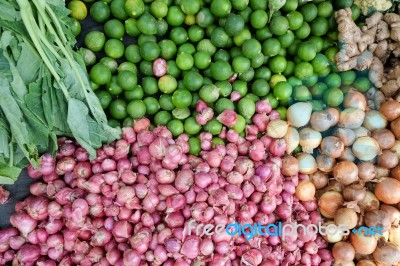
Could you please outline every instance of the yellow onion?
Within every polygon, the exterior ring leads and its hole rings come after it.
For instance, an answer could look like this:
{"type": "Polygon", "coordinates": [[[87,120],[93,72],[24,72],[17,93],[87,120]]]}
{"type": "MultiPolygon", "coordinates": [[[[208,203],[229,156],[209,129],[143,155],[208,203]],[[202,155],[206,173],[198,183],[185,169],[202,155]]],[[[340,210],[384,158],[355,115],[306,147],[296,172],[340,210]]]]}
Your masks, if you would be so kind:
{"type": "MultiPolygon", "coordinates": [[[[327,242],[332,243],[336,243],[342,240],[343,238],[343,236],[341,230],[336,230],[336,232],[330,232],[328,235],[328,233],[322,236],[327,242]]],[[[334,222],[330,221],[323,224],[323,226],[327,227],[328,226],[331,224],[335,225],[334,222]]],[[[327,230],[328,232],[328,229],[327,230]]]]}
{"type": "Polygon", "coordinates": [[[359,137],[371,136],[371,132],[367,129],[363,127],[358,127],[360,128],[354,129],[353,130],[356,135],[356,139],[361,138],[359,137]]]}
{"type": "Polygon", "coordinates": [[[339,158],[342,153],[344,149],[344,145],[343,144],[340,140],[339,138],[332,136],[328,136],[324,138],[323,137],[321,144],[321,149],[323,153],[333,158],[339,158]]]}
{"type": "Polygon", "coordinates": [[[333,191],[328,191],[321,195],[318,202],[319,209],[322,215],[327,218],[334,218],[335,215],[338,209],[344,204],[344,200],[342,196],[339,192],[333,191]]]}
{"type": "Polygon", "coordinates": [[[346,201],[355,201],[359,202],[364,200],[366,196],[366,189],[364,185],[365,184],[355,183],[345,187],[343,190],[343,196],[346,201]]]}
{"type": "Polygon", "coordinates": [[[338,159],[338,160],[345,161],[350,161],[352,162],[356,160],[356,159],[350,147],[345,147],[342,153],[338,159]]]}
{"type": "Polygon", "coordinates": [[[358,266],[376,266],[376,264],[371,260],[361,260],[355,265],[358,266]]]}
{"type": "Polygon", "coordinates": [[[287,111],[287,120],[291,126],[298,128],[307,125],[310,120],[311,115],[312,111],[312,104],[310,103],[299,102],[290,106],[287,111]]]}
{"type": "Polygon", "coordinates": [[[364,200],[358,203],[359,207],[365,211],[373,210],[375,209],[379,209],[380,205],[380,202],[373,192],[367,190],[366,193],[364,200]]]}
{"type": "Polygon", "coordinates": [[[317,171],[309,176],[310,180],[314,185],[316,189],[320,189],[325,187],[328,185],[329,179],[328,175],[325,173],[321,171],[317,171]]]}
{"type": "Polygon", "coordinates": [[[388,150],[383,150],[381,154],[379,155],[378,156],[377,161],[378,165],[384,168],[392,169],[393,168],[397,166],[399,162],[399,160],[396,153],[392,151],[388,150]]]}
{"type": "Polygon", "coordinates": [[[323,154],[319,154],[316,159],[317,164],[317,168],[322,171],[328,173],[333,171],[333,168],[336,163],[336,162],[335,158],[330,157],[327,155],[323,154]]]}
{"type": "Polygon", "coordinates": [[[343,106],[346,108],[357,108],[365,112],[367,104],[365,96],[361,93],[355,90],[351,89],[346,93],[346,94],[343,101],[343,106]]]}
{"type": "Polygon", "coordinates": [[[388,214],[389,218],[389,219],[391,223],[392,224],[396,226],[399,224],[400,220],[400,212],[397,208],[386,204],[382,204],[380,208],[380,209],[384,211],[388,214]]]}
{"type": "Polygon", "coordinates": [[[357,214],[353,209],[347,208],[341,208],[339,209],[338,209],[334,217],[334,221],[337,226],[342,225],[347,225],[346,228],[348,229],[352,229],[357,226],[358,218],[357,214]]]}
{"type": "Polygon", "coordinates": [[[379,225],[382,229],[382,231],[387,231],[390,229],[391,225],[390,217],[389,217],[388,213],[382,210],[370,210],[365,213],[364,218],[364,222],[367,227],[371,227],[373,226],[378,227],[379,225]]]}
{"type": "Polygon", "coordinates": [[[303,180],[299,182],[295,190],[295,194],[298,199],[302,201],[309,201],[313,200],[315,195],[316,189],[314,185],[311,181],[307,180],[303,180]]]}
{"type": "Polygon", "coordinates": [[[397,139],[400,139],[400,118],[398,118],[396,119],[390,123],[390,129],[393,133],[397,139]]]}
{"type": "Polygon", "coordinates": [[[379,179],[390,176],[390,169],[379,166],[376,166],[376,177],[374,178],[379,179]]]}
{"type": "Polygon", "coordinates": [[[394,144],[390,149],[390,150],[395,152],[400,160],[400,140],[396,140],[394,144]]]}
{"type": "Polygon", "coordinates": [[[342,161],[338,163],[334,167],[333,171],[333,175],[336,180],[340,183],[346,186],[357,181],[358,181],[358,168],[356,164],[352,162],[348,161],[342,161]]]}
{"type": "Polygon", "coordinates": [[[374,258],[376,262],[381,263],[385,265],[398,265],[400,261],[400,247],[384,240],[379,240],[378,244],[374,252],[373,253],[373,258],[374,258]]]}
{"type": "Polygon", "coordinates": [[[355,132],[351,129],[345,128],[337,128],[335,132],[335,136],[337,137],[343,142],[344,146],[351,146],[354,142],[356,140],[356,136],[355,132]]]}
{"type": "Polygon", "coordinates": [[[337,124],[337,119],[336,115],[332,112],[331,112],[327,110],[323,111],[316,111],[312,113],[310,121],[310,124],[313,129],[318,131],[321,132],[325,131],[335,124],[337,124]]]}
{"type": "Polygon", "coordinates": [[[374,164],[370,162],[361,162],[357,164],[358,170],[358,174],[360,179],[364,181],[369,181],[375,178],[377,172],[376,168],[374,164]]]}
{"type": "Polygon", "coordinates": [[[400,246],[400,227],[396,226],[392,226],[389,230],[389,236],[388,240],[389,242],[398,246],[400,246]]]}
{"type": "Polygon", "coordinates": [[[375,189],[375,194],[378,199],[384,203],[389,204],[396,204],[400,202],[400,181],[397,180],[393,178],[382,178],[381,181],[376,184],[375,189]]]}
{"type": "Polygon", "coordinates": [[[379,145],[377,141],[371,137],[359,137],[354,143],[352,147],[352,150],[354,154],[359,160],[366,161],[374,159],[379,153],[380,155],[380,149],[379,145]]]}
{"type": "Polygon", "coordinates": [[[390,170],[390,177],[394,178],[400,181],[400,166],[396,166],[396,167],[390,170]]]}
{"type": "Polygon", "coordinates": [[[366,235],[364,231],[363,231],[359,233],[357,232],[356,234],[352,233],[350,235],[350,242],[352,245],[356,253],[361,253],[359,254],[365,255],[372,254],[376,248],[377,246],[377,240],[374,236],[368,235],[366,235]]]}
{"type": "Polygon", "coordinates": [[[282,159],[282,164],[281,173],[285,176],[294,176],[298,174],[299,170],[298,160],[294,157],[290,155],[285,155],[282,159]]]}
{"type": "Polygon", "coordinates": [[[390,98],[385,102],[381,104],[380,108],[380,112],[390,121],[392,121],[400,117],[400,103],[390,98]]]}
{"type": "Polygon", "coordinates": [[[387,125],[387,121],[385,117],[378,111],[374,110],[369,110],[365,115],[363,126],[369,130],[371,131],[384,129],[387,125]]]}
{"type": "Polygon", "coordinates": [[[305,153],[302,153],[298,154],[296,158],[297,158],[299,165],[299,172],[303,174],[312,174],[316,172],[317,170],[317,165],[315,159],[312,155],[305,153]]]}
{"type": "Polygon", "coordinates": [[[377,130],[372,133],[371,137],[373,137],[378,143],[381,149],[391,149],[395,144],[395,137],[393,133],[389,130],[387,129],[383,129],[381,130],[377,130]]]}
{"type": "Polygon", "coordinates": [[[332,254],[335,260],[335,262],[349,262],[354,260],[355,256],[355,251],[353,247],[350,243],[342,241],[335,243],[332,248],[332,254]]]}
{"type": "Polygon", "coordinates": [[[298,132],[296,128],[289,126],[287,130],[286,134],[284,137],[287,146],[286,151],[289,155],[290,154],[298,147],[300,141],[300,137],[298,132]]]}
{"type": "Polygon", "coordinates": [[[363,110],[356,108],[346,108],[340,113],[339,124],[340,127],[354,129],[358,128],[363,124],[365,116],[365,114],[363,110]]]}
{"type": "Polygon", "coordinates": [[[309,153],[313,153],[313,150],[319,146],[321,142],[322,138],[322,137],[321,133],[311,128],[307,127],[305,127],[299,131],[300,141],[300,145],[302,146],[302,150],[305,152],[309,153]]]}
{"type": "Polygon", "coordinates": [[[275,120],[273,120],[269,122],[266,130],[267,135],[273,138],[283,138],[286,134],[289,126],[287,122],[279,119],[275,120]]]}

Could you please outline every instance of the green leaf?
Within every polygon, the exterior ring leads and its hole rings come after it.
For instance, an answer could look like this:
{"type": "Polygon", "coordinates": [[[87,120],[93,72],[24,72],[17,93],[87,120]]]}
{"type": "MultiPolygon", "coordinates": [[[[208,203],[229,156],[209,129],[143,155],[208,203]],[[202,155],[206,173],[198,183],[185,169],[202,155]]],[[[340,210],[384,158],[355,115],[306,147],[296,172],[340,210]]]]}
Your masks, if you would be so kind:
{"type": "Polygon", "coordinates": [[[26,84],[28,84],[37,80],[38,73],[40,68],[43,63],[41,59],[34,49],[33,48],[33,47],[25,43],[20,43],[19,46],[21,46],[21,54],[19,58],[18,59],[16,67],[22,79],[25,83],[26,84]]]}
{"type": "Polygon", "coordinates": [[[21,172],[21,168],[19,168],[14,166],[4,165],[0,165],[0,184],[13,184],[17,179],[21,172]]]}

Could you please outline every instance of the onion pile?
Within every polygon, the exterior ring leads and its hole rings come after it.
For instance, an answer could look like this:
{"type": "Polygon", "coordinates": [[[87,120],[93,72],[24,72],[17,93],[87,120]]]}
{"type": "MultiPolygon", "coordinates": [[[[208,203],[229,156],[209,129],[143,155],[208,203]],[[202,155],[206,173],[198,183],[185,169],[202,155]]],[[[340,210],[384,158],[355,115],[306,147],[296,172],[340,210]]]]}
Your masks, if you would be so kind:
{"type": "Polygon", "coordinates": [[[213,236],[188,234],[188,225],[191,220],[196,224],[260,223],[264,225],[280,221],[284,223],[317,224],[321,221],[314,196],[316,188],[307,175],[299,174],[295,156],[282,157],[287,146],[283,139],[274,139],[266,135],[258,138],[248,132],[246,138],[240,137],[229,129],[226,133],[226,145],[212,144],[212,134],[200,133],[202,151],[198,157],[189,154],[188,137],[184,134],[175,139],[165,127],[157,127],[152,131],[148,130],[150,123],[146,118],[136,122],[133,128],[123,128],[123,139],[97,149],[97,157],[90,161],[86,152],[74,142],[64,138],[59,140],[60,151],[55,159],[47,155],[43,157],[43,164],[40,170],[29,167],[29,175],[39,181],[30,186],[32,195],[15,205],[15,211],[10,220],[14,228],[0,230],[0,264],[47,265],[191,265],[293,265],[331,265],[332,256],[324,239],[317,235],[312,236],[300,234],[282,239],[278,236],[257,236],[247,241],[243,235],[233,237],[225,233],[213,236]]]}

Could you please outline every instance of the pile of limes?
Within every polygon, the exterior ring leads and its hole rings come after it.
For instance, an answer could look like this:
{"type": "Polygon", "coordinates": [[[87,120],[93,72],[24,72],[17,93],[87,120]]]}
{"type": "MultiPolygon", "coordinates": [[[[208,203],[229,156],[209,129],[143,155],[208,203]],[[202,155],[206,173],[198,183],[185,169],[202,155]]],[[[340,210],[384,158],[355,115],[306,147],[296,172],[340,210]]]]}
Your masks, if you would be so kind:
{"type": "MultiPolygon", "coordinates": [[[[111,125],[129,125],[136,119],[146,116],[151,117],[154,125],[166,125],[175,136],[184,133],[195,136],[203,129],[217,136],[223,127],[215,118],[203,127],[196,123],[195,105],[201,99],[212,107],[217,115],[227,109],[234,109],[239,115],[241,121],[250,122],[256,100],[268,99],[272,106],[285,118],[286,108],[295,101],[314,101],[314,108],[318,109],[325,105],[340,106],[346,86],[355,82],[354,72],[338,73],[334,65],[334,58],[338,50],[335,43],[337,39],[336,23],[333,16],[334,8],[332,1],[317,0],[311,1],[287,0],[282,9],[269,17],[268,0],[103,0],[99,1],[85,0],[86,4],[77,0],[73,0],[68,5],[75,19],[83,20],[89,12],[90,18],[102,26],[101,30],[92,30],[84,36],[84,46],[81,50],[89,70],[93,88],[101,102],[102,107],[108,111],[111,125]],[[159,57],[167,61],[167,75],[158,78],[153,75],[153,61],[159,57]],[[237,103],[230,100],[231,91],[239,93],[242,97],[237,103]]],[[[354,15],[360,14],[353,4],[354,15]]],[[[244,126],[236,128],[241,134],[244,126]]]]}

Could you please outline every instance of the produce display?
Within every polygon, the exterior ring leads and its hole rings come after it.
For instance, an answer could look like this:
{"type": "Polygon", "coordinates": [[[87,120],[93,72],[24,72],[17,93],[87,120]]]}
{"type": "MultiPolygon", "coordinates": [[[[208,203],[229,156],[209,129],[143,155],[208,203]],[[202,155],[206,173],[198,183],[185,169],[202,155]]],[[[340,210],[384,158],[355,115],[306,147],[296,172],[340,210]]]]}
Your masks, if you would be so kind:
{"type": "Polygon", "coordinates": [[[35,179],[28,197],[14,206],[15,212],[10,218],[11,227],[0,230],[0,265],[358,265],[400,265],[400,164],[400,10],[395,1],[338,0],[74,0],[65,2],[60,0],[14,0],[0,2],[0,133],[0,186],[0,204],[6,204],[13,195],[12,185],[25,167],[30,178],[35,179]]]}

